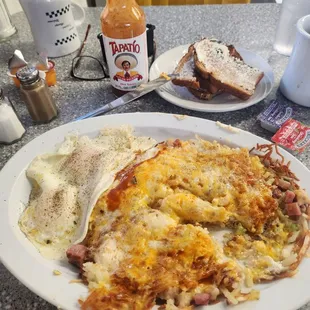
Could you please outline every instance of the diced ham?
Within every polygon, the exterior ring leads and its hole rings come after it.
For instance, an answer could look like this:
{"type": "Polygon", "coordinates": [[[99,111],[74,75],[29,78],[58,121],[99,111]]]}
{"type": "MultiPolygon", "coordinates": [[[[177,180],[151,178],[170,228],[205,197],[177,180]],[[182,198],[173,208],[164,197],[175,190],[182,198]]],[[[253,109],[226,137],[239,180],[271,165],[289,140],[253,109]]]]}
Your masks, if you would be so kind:
{"type": "Polygon", "coordinates": [[[279,188],[275,188],[273,191],[272,195],[274,199],[275,198],[277,199],[281,198],[282,194],[282,192],[279,188]]]}
{"type": "Polygon", "coordinates": [[[285,203],[292,203],[294,200],[295,196],[296,196],[294,192],[288,190],[287,192],[286,190],[285,197],[285,203]]]}
{"type": "Polygon", "coordinates": [[[196,294],[193,299],[194,299],[195,306],[196,305],[208,305],[208,304],[210,300],[210,296],[211,298],[210,294],[206,293],[199,293],[201,294],[196,294]]]}
{"type": "Polygon", "coordinates": [[[279,187],[284,190],[288,190],[291,186],[291,183],[282,179],[279,179],[278,184],[279,187]]]}
{"type": "Polygon", "coordinates": [[[82,267],[84,263],[87,259],[88,249],[87,247],[81,244],[75,244],[77,245],[72,245],[66,252],[67,257],[69,262],[72,264],[78,266],[76,267],[82,268],[82,267]]]}
{"type": "Polygon", "coordinates": [[[290,216],[299,216],[301,215],[301,211],[299,206],[297,202],[293,203],[289,203],[285,205],[286,207],[287,214],[290,216]]]}

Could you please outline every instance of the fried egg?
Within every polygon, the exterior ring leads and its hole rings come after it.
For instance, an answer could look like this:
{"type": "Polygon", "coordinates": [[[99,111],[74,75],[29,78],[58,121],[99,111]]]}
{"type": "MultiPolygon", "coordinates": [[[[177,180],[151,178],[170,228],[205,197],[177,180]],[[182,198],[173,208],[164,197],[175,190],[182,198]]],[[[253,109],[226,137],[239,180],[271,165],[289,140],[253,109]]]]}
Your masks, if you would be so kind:
{"type": "Polygon", "coordinates": [[[116,174],[136,158],[137,154],[143,152],[152,147],[156,143],[153,139],[146,137],[135,137],[132,133],[132,128],[124,126],[117,128],[108,128],[101,131],[98,137],[92,139],[86,136],[79,137],[75,135],[68,136],[56,152],[37,156],[31,163],[26,172],[27,177],[33,186],[28,205],[22,214],[19,223],[21,229],[44,257],[52,259],[65,258],[65,250],[73,243],[77,243],[85,238],[88,227],[88,219],[99,197],[113,182],[116,174]]]}

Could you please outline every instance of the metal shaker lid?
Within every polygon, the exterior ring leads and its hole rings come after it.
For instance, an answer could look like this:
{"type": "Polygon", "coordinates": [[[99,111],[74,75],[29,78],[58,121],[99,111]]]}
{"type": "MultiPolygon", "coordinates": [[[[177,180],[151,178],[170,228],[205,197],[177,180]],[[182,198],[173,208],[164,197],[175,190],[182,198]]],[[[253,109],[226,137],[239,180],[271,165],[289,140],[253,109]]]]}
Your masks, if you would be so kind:
{"type": "Polygon", "coordinates": [[[39,78],[39,72],[35,67],[25,66],[17,71],[16,76],[21,83],[21,84],[26,85],[32,84],[32,83],[36,82],[39,78]]]}

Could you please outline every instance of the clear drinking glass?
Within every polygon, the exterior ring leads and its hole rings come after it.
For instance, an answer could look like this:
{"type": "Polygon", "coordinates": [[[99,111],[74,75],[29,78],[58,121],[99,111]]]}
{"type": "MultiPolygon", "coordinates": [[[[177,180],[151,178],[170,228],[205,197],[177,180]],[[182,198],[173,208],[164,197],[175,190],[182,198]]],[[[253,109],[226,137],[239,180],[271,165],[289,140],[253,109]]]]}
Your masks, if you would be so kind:
{"type": "Polygon", "coordinates": [[[0,41],[4,40],[8,38],[16,32],[16,28],[12,25],[10,15],[8,9],[6,5],[5,0],[0,0],[0,41]]]}
{"type": "Polygon", "coordinates": [[[293,46],[295,41],[296,33],[296,25],[298,20],[302,17],[310,14],[310,0],[284,0],[282,4],[281,11],[274,44],[274,48],[278,53],[289,56],[291,54],[293,46]]]}

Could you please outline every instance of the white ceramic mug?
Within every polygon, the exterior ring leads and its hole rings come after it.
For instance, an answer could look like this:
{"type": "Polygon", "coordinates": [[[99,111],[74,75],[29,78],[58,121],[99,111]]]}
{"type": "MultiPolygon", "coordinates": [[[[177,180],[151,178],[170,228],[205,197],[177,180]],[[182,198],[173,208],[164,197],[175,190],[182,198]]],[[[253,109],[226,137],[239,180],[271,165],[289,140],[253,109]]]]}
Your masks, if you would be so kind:
{"type": "Polygon", "coordinates": [[[71,53],[75,51],[80,47],[81,43],[77,32],[76,27],[82,23],[85,17],[85,11],[81,6],[69,0],[19,0],[25,12],[29,22],[35,43],[37,53],[47,52],[49,57],[60,57],[71,53]],[[72,7],[75,7],[79,17],[75,20],[72,13],[72,7]]]}
{"type": "Polygon", "coordinates": [[[310,107],[310,73],[309,66],[310,44],[310,14],[301,18],[297,23],[297,34],[296,39],[292,53],[288,64],[281,81],[280,85],[280,89],[284,96],[296,103],[305,106],[310,107]]]}

